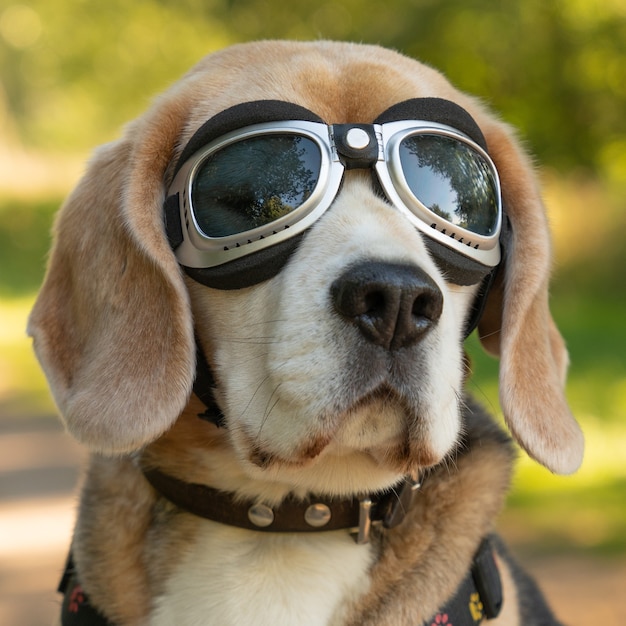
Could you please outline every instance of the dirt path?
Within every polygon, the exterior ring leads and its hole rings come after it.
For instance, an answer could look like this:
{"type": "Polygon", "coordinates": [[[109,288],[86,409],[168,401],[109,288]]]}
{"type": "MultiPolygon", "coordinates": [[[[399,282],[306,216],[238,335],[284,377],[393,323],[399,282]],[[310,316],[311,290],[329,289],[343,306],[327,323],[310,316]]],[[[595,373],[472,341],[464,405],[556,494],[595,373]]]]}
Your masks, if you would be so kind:
{"type": "MultiPolygon", "coordinates": [[[[59,598],[55,592],[69,543],[76,504],[75,489],[79,474],[78,468],[84,460],[84,451],[62,432],[56,421],[45,418],[30,420],[8,420],[0,417],[0,626],[46,626],[53,623],[58,613],[59,598]]],[[[626,626],[626,560],[603,560],[575,555],[564,557],[526,561],[525,565],[537,577],[560,619],[570,626],[626,626]]]]}

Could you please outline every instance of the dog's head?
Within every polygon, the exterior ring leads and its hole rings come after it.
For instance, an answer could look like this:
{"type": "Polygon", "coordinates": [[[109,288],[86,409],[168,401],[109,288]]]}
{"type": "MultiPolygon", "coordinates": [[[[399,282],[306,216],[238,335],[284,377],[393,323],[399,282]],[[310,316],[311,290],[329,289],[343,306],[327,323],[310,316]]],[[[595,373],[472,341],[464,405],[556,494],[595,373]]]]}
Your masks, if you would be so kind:
{"type": "MultiPolygon", "coordinates": [[[[196,336],[214,372],[218,402],[226,417],[228,438],[247,474],[273,477],[331,474],[349,458],[351,468],[334,490],[350,491],[350,481],[367,469],[375,488],[385,486],[407,471],[439,462],[458,441],[464,376],[463,342],[465,329],[485,280],[477,267],[495,268],[500,247],[486,236],[487,256],[461,252],[424,228],[395,194],[399,158],[373,177],[380,154],[366,163],[357,160],[369,133],[382,152],[381,129],[394,122],[415,121],[450,132],[455,142],[496,167],[506,217],[489,228],[508,226],[503,256],[478,328],[484,348],[500,357],[501,406],[510,430],[530,455],[557,473],[573,472],[581,462],[583,441],[563,394],[568,355],[548,310],[549,238],[545,215],[533,169],[508,129],[475,100],[455,90],[439,73],[398,54],[375,47],[345,44],[270,42],[237,46],[207,57],[166,94],[116,142],[100,149],[57,219],[55,244],[45,282],[31,316],[30,333],[69,431],[95,450],[107,453],[133,451],[156,439],[174,424],[189,400],[195,373],[196,336]],[[300,158],[297,166],[336,183],[325,198],[309,199],[320,192],[304,189],[293,203],[314,206],[291,232],[266,226],[283,215],[284,207],[260,224],[267,241],[232,242],[231,237],[256,226],[229,224],[210,241],[188,242],[198,217],[181,199],[190,190],[186,168],[197,166],[208,146],[260,122],[262,142],[278,128],[314,128],[311,142],[343,164],[327,171],[300,158]],[[343,136],[349,124],[361,124],[361,133],[343,136]],[[350,154],[336,155],[340,135],[350,154]],[[170,225],[174,215],[174,231],[166,234],[164,204],[170,225]],[[432,113],[443,100],[444,114],[432,113]],[[229,245],[213,246],[224,235],[229,245]]],[[[250,184],[252,166],[237,154],[209,176],[209,182],[244,194],[237,184],[250,184]]],[[[272,185],[291,185],[270,180],[284,166],[267,141],[255,161],[261,183],[274,210],[272,185]]],[[[489,174],[491,209],[497,213],[498,181],[489,174]]],[[[290,140],[293,154],[304,148],[290,140]]]]}

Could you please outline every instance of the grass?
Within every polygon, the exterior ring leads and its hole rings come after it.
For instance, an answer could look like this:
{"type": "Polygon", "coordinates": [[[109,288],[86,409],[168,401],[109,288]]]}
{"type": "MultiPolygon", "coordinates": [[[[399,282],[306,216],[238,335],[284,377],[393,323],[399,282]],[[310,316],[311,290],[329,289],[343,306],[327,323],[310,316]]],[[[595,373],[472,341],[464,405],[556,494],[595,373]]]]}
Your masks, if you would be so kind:
{"type": "MultiPolygon", "coordinates": [[[[527,552],[568,552],[573,550],[606,556],[626,555],[626,397],[626,301],[616,298],[611,290],[596,285],[580,293],[566,288],[553,294],[552,312],[568,345],[571,363],[566,391],[570,405],[585,433],[586,443],[585,458],[581,469],[571,477],[554,476],[521,452],[513,485],[500,525],[507,537],[527,552]]],[[[467,341],[475,373],[470,383],[474,395],[493,411],[499,413],[498,403],[497,362],[484,354],[474,336],[467,341]]]]}
{"type": "Polygon", "coordinates": [[[54,407],[47,389],[45,379],[38,366],[26,334],[26,320],[37,289],[44,275],[46,260],[51,241],[50,232],[54,214],[60,204],[60,199],[45,195],[32,198],[24,197],[0,197],[0,416],[21,416],[54,414],[54,407]]]}
{"type": "MultiPolygon", "coordinates": [[[[557,204],[551,208],[561,238],[555,242],[559,260],[552,301],[553,314],[567,342],[572,362],[566,391],[572,407],[586,434],[586,457],[580,472],[571,477],[555,477],[521,453],[513,488],[501,520],[506,536],[529,550],[554,551],[590,551],[597,554],[626,555],[626,345],[626,305],[623,270],[626,265],[626,250],[619,236],[626,221],[621,195],[602,194],[596,186],[570,181],[550,179],[547,197],[557,204]],[[592,224],[585,218],[591,201],[597,207],[592,224]],[[581,242],[576,255],[567,241],[581,242]],[[593,231],[586,237],[585,228],[593,231]]],[[[0,416],[54,415],[55,410],[25,333],[27,315],[43,275],[50,240],[49,230],[59,199],[45,197],[0,199],[0,416]]],[[[467,341],[476,372],[470,383],[472,393],[497,415],[497,362],[484,354],[474,336],[467,341]]]]}
{"type": "Polygon", "coordinates": [[[50,232],[54,214],[60,204],[60,199],[47,197],[31,199],[13,197],[9,198],[0,196],[0,266],[2,270],[0,276],[0,297],[3,302],[9,299],[31,295],[36,291],[42,279],[51,240],[50,232]]]}
{"type": "Polygon", "coordinates": [[[44,415],[53,415],[55,411],[54,405],[48,390],[45,378],[39,367],[32,349],[30,340],[26,335],[26,326],[28,314],[32,306],[34,295],[11,298],[3,298],[0,303],[0,420],[3,416],[24,417],[44,415]]]}

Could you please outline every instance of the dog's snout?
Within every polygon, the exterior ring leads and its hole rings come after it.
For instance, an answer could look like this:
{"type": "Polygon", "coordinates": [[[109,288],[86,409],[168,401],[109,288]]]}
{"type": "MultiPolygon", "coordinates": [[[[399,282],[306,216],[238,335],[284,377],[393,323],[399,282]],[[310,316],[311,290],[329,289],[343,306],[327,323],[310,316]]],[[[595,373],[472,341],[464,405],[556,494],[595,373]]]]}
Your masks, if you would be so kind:
{"type": "Polygon", "coordinates": [[[443,306],[443,295],[433,280],[417,266],[374,261],[369,261],[350,267],[331,285],[331,296],[335,310],[346,319],[357,326],[363,336],[369,341],[388,350],[394,350],[415,344],[430,330],[440,317],[443,306]]]}

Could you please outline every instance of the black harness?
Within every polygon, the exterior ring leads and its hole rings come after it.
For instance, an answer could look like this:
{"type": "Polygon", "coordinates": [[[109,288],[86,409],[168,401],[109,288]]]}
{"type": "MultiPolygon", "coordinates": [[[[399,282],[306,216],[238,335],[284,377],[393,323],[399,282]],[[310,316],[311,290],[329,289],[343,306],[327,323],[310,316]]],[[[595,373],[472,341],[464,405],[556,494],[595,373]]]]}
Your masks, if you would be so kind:
{"type": "MultiPolygon", "coordinates": [[[[418,626],[428,626],[435,624],[462,626],[474,626],[499,615],[503,601],[501,582],[489,537],[481,543],[475,556],[470,570],[462,581],[453,597],[429,620],[418,626]]],[[[61,614],[61,626],[114,626],[116,625],[90,604],[88,596],[79,582],[73,563],[70,556],[58,590],[64,595],[61,614]]]]}

